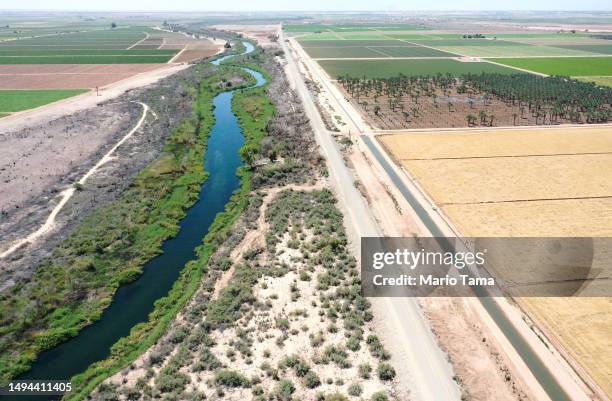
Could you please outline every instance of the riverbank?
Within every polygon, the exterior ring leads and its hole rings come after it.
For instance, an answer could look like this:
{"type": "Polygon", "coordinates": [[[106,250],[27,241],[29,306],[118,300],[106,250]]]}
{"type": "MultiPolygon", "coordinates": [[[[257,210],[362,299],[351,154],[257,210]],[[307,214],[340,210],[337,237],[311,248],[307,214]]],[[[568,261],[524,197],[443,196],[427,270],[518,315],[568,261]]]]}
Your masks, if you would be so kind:
{"type": "Polygon", "coordinates": [[[161,243],[178,232],[179,223],[187,208],[196,202],[202,182],[207,178],[202,165],[208,135],[214,121],[212,99],[219,92],[225,90],[224,82],[247,83],[245,74],[237,69],[219,69],[206,65],[192,67],[202,80],[199,92],[193,88],[186,93],[194,99],[193,115],[172,132],[160,157],[140,173],[118,200],[93,212],[55,251],[53,257],[42,264],[28,284],[17,287],[0,299],[0,310],[2,317],[2,330],[0,334],[0,378],[6,380],[28,369],[40,351],[51,348],[77,334],[84,327],[99,319],[119,287],[138,278],[144,262],[159,254],[161,243]]]}

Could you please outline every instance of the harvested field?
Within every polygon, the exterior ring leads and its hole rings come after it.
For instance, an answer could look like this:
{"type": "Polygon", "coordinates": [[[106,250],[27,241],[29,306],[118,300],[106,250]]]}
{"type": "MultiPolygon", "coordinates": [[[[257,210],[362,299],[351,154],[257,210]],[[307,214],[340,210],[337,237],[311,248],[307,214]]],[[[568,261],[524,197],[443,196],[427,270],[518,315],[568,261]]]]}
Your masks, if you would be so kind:
{"type": "Polygon", "coordinates": [[[402,159],[402,164],[419,180],[425,181],[429,193],[439,205],[456,204],[471,204],[530,201],[538,200],[612,197],[612,181],[609,176],[597,172],[612,171],[612,153],[604,154],[585,154],[537,156],[529,155],[505,157],[486,157],[428,160],[418,160],[402,159]],[[464,191],[465,187],[472,187],[473,191],[464,191]]]}
{"type": "Polygon", "coordinates": [[[91,65],[81,64],[58,64],[56,65],[0,65],[0,89],[69,89],[102,87],[137,74],[160,68],[161,64],[95,64],[91,65]]]}
{"type": "MultiPolygon", "coordinates": [[[[378,136],[379,140],[410,173],[450,219],[462,235],[494,237],[511,236],[542,237],[612,236],[612,186],[607,184],[607,173],[612,167],[612,131],[607,128],[556,128],[548,129],[489,131],[469,132],[465,131],[416,133],[378,136]]],[[[612,394],[612,300],[608,298],[518,298],[519,302],[539,324],[546,335],[555,343],[561,345],[607,394],[612,394]]]]}
{"type": "Polygon", "coordinates": [[[176,62],[174,63],[190,62],[215,55],[219,50],[219,46],[208,40],[196,40],[189,42],[185,45],[185,50],[179,53],[176,58],[171,61],[176,62]]]}
{"type": "Polygon", "coordinates": [[[386,78],[398,76],[400,73],[408,76],[412,76],[441,73],[444,74],[449,73],[457,76],[462,74],[471,73],[478,74],[484,72],[509,73],[509,74],[517,72],[511,69],[484,62],[462,62],[450,59],[432,60],[394,60],[363,60],[359,61],[347,60],[335,60],[319,61],[320,65],[334,78],[347,74],[355,77],[378,78],[386,78]]]}

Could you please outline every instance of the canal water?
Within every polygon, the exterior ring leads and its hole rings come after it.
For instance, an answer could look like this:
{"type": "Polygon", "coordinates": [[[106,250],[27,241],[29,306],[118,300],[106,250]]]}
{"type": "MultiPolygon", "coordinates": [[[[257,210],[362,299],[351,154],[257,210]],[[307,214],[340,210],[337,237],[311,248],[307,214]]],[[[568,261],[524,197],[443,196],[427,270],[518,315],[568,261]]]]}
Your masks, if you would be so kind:
{"type": "MultiPolygon", "coordinates": [[[[180,223],[180,230],[177,236],[164,242],[162,246],[163,253],[143,265],[143,273],[138,280],[122,287],[117,291],[110,306],[103,313],[101,319],[83,329],[77,336],[40,355],[29,371],[18,378],[27,380],[42,379],[68,380],[73,376],[84,371],[88,366],[109,356],[111,346],[121,338],[129,334],[132,327],[147,320],[156,300],[166,295],[178,277],[181,270],[188,261],[196,258],[195,249],[201,243],[216,215],[223,211],[232,194],[240,185],[236,172],[242,164],[238,151],[244,145],[244,138],[237,118],[232,111],[232,99],[235,91],[227,91],[219,94],[213,99],[215,122],[210,134],[204,160],[204,168],[210,174],[200,190],[199,199],[187,212],[186,216],[180,223]]],[[[265,85],[265,79],[259,72],[246,68],[242,68],[256,79],[255,87],[265,85]]],[[[43,396],[28,397],[20,396],[14,400],[25,401],[29,398],[42,401],[43,396]]],[[[255,47],[251,44],[244,41],[245,54],[252,52],[255,47]]],[[[211,62],[217,66],[220,61],[235,56],[227,56],[211,62]]]]}

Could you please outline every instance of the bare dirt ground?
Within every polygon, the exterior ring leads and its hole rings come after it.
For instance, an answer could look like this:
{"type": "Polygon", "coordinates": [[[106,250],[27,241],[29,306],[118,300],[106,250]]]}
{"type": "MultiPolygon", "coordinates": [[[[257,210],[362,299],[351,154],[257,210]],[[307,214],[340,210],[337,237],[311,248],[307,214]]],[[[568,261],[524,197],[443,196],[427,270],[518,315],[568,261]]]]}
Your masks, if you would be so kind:
{"type": "MultiPolygon", "coordinates": [[[[588,150],[610,151],[610,129],[560,127],[548,130],[461,132],[413,133],[379,137],[397,158],[416,156],[435,159],[440,165],[430,167],[429,172],[402,161],[424,189],[441,208],[462,235],[495,237],[510,236],[537,237],[575,236],[595,237],[612,235],[612,193],[602,180],[610,165],[595,167],[588,162],[572,163],[572,158],[590,156],[579,153],[588,150]],[[533,169],[529,174],[521,174],[508,160],[529,160],[533,151],[546,155],[534,158],[551,158],[549,162],[533,169]],[[512,201],[480,201],[504,194],[522,198],[512,201]],[[504,150],[516,156],[501,156],[499,146],[511,142],[513,136],[518,141],[504,150]],[[454,196],[473,197],[463,203],[443,204],[454,196]],[[498,163],[496,167],[465,163],[482,160],[498,163]],[[574,178],[563,185],[568,192],[564,193],[558,184],[568,177],[574,178]],[[447,180],[444,193],[437,190],[441,181],[447,180]],[[578,154],[556,155],[562,148],[578,154]],[[469,158],[458,159],[463,148],[469,158]],[[443,146],[435,145],[445,141],[446,136],[449,141],[443,146]],[[557,133],[558,141],[549,136],[557,133]],[[546,195],[545,200],[532,198],[546,195]],[[462,189],[456,185],[457,181],[463,183],[462,189]],[[530,145],[521,150],[519,144],[530,145]]],[[[610,298],[557,298],[517,298],[517,302],[528,314],[559,351],[574,367],[592,386],[595,392],[612,393],[611,349],[612,305],[610,298]]],[[[607,157],[609,153],[591,156],[607,157]]]]}
{"type": "Polygon", "coordinates": [[[164,67],[164,64],[94,64],[90,65],[78,64],[59,64],[55,65],[0,65],[0,89],[73,89],[103,87],[138,74],[147,72],[164,67]]]}

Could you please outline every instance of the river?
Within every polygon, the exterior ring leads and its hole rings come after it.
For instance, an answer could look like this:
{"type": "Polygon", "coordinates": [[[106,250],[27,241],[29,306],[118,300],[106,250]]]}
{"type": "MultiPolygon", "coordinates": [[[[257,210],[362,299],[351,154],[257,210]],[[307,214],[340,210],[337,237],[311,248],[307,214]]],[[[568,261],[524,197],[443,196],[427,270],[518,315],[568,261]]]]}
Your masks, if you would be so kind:
{"type": "MultiPolygon", "coordinates": [[[[147,320],[156,300],[166,295],[178,277],[181,270],[188,261],[196,258],[195,249],[201,243],[216,215],[223,211],[232,194],[241,185],[236,173],[242,162],[238,152],[244,143],[244,138],[237,118],[232,111],[232,100],[235,90],[219,93],[213,100],[214,106],[215,123],[210,134],[204,158],[204,168],[210,174],[201,187],[198,201],[188,210],[186,215],[180,223],[180,230],[177,236],[164,242],[162,246],[163,253],[144,264],[142,276],[133,283],[120,287],[114,296],[111,304],[103,313],[101,319],[86,327],[75,337],[49,350],[42,352],[29,371],[18,377],[25,380],[43,379],[68,380],[73,376],[84,371],[88,366],[109,356],[111,346],[121,338],[129,334],[132,327],[147,320]]],[[[259,72],[246,68],[241,68],[256,79],[255,87],[264,85],[266,80],[259,72]]],[[[52,399],[58,397],[40,396],[10,397],[18,401],[52,399]]],[[[243,42],[246,49],[242,55],[254,51],[254,46],[247,42],[243,42]]],[[[229,55],[216,60],[211,63],[217,66],[223,60],[235,56],[229,55]]]]}

